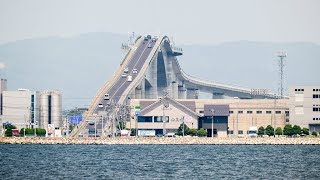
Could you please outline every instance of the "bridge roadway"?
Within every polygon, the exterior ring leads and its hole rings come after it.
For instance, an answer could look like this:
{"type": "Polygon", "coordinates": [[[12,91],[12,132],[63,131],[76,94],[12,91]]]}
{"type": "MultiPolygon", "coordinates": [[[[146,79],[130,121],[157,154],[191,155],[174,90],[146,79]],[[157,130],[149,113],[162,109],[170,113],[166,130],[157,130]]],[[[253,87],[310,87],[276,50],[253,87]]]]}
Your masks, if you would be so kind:
{"type": "MultiPolygon", "coordinates": [[[[98,116],[98,112],[101,111],[108,111],[108,109],[107,108],[110,102],[118,104],[120,102],[118,102],[122,95],[123,96],[127,96],[123,94],[123,93],[134,80],[138,75],[140,73],[145,73],[140,71],[142,67],[145,63],[146,63],[147,59],[155,45],[156,41],[151,41],[153,40],[149,39],[146,41],[144,40],[140,42],[139,46],[133,51],[135,51],[133,55],[127,64],[128,72],[124,78],[120,72],[119,76],[115,79],[117,80],[110,83],[114,84],[104,93],[109,95],[110,100],[104,100],[104,95],[100,97],[99,104],[103,104],[103,107],[95,107],[94,113],[92,114],[96,114],[92,120],[96,122],[97,124],[96,129],[97,127],[97,134],[101,135],[102,133],[102,120],[105,126],[108,120],[108,119],[98,116]],[[128,80],[128,76],[132,75],[132,80],[130,83],[128,80]],[[133,69],[137,69],[137,73],[135,74],[132,73],[133,69]],[[150,44],[151,48],[148,47],[150,44]]],[[[89,130],[89,128],[92,129],[96,126],[90,125],[87,123],[84,128],[84,130],[83,134],[86,134],[89,130]]]]}

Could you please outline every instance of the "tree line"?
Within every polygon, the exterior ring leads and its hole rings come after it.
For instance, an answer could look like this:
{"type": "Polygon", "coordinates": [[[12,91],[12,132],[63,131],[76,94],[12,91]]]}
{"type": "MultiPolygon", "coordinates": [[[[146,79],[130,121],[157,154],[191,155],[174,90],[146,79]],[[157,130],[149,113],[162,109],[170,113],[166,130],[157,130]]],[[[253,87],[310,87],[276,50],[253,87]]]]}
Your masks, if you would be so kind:
{"type": "MultiPolygon", "coordinates": [[[[301,136],[310,135],[310,133],[308,128],[301,128],[300,126],[296,125],[287,124],[283,129],[281,127],[277,127],[275,130],[271,125],[268,125],[265,129],[263,126],[259,127],[257,134],[260,136],[265,135],[271,136],[278,135],[294,136],[298,135],[301,136]]],[[[316,136],[319,134],[316,132],[312,132],[312,134],[311,135],[316,136]]]]}
{"type": "MultiPolygon", "coordinates": [[[[20,136],[24,136],[24,134],[27,135],[34,135],[36,134],[38,136],[45,136],[46,134],[46,130],[42,128],[38,128],[34,129],[30,128],[22,128],[21,130],[20,128],[19,134],[20,136]]],[[[13,136],[13,132],[12,131],[13,129],[17,129],[18,128],[14,125],[10,124],[6,125],[4,125],[5,131],[5,136],[13,136]]]]}

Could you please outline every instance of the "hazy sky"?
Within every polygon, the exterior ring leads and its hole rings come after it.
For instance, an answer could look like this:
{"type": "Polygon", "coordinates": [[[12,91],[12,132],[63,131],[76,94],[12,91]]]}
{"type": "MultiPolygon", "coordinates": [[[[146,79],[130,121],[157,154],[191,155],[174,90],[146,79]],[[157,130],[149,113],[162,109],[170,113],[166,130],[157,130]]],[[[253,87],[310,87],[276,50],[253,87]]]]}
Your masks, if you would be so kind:
{"type": "Polygon", "coordinates": [[[17,40],[37,37],[58,36],[72,36],[88,32],[111,32],[125,34],[132,31],[139,33],[158,32],[174,37],[179,44],[215,44],[227,41],[247,40],[252,41],[286,42],[301,41],[307,41],[320,43],[320,0],[314,0],[196,0],[116,0],[112,1],[104,0],[56,0],[52,1],[46,0],[0,0],[0,43],[17,40]]]}

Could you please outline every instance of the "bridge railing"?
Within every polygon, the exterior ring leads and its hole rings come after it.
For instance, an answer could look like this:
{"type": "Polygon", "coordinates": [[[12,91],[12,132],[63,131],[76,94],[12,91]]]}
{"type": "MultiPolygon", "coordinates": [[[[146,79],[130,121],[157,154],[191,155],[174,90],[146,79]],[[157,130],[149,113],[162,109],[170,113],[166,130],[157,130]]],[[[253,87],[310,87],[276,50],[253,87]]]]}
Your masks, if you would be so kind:
{"type": "MultiPolygon", "coordinates": [[[[176,58],[176,63],[180,72],[181,76],[188,81],[192,83],[197,84],[204,86],[214,87],[221,88],[225,88],[232,91],[237,91],[248,94],[251,94],[252,90],[251,88],[247,88],[233,85],[223,83],[214,81],[204,80],[194,76],[188,74],[184,72],[176,58]]],[[[274,94],[275,93],[267,92],[269,93],[265,93],[264,97],[265,96],[273,98],[278,98],[278,95],[274,94]]]]}
{"type": "MultiPolygon", "coordinates": [[[[120,70],[115,71],[111,79],[107,80],[104,84],[98,91],[96,95],[93,99],[89,105],[88,111],[84,114],[84,117],[82,121],[79,125],[79,126],[72,130],[71,136],[77,136],[82,129],[86,126],[86,121],[93,113],[96,109],[100,100],[106,91],[112,87],[113,82],[117,80],[117,78],[119,78],[123,71],[133,54],[133,50],[132,52],[131,48],[125,57],[124,60],[121,64],[121,66],[120,70]]],[[[141,39],[141,35],[136,41],[137,42],[139,42],[139,39],[141,39]]]]}

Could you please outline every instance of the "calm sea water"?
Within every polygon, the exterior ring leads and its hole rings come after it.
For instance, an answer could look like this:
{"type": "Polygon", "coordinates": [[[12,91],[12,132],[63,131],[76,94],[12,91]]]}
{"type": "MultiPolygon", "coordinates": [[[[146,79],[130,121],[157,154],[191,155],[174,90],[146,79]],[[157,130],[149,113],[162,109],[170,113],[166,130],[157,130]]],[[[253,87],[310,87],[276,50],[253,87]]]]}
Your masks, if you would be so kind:
{"type": "Polygon", "coordinates": [[[231,146],[225,145],[221,146],[215,145],[0,145],[0,179],[22,179],[26,178],[31,179],[320,179],[320,146],[279,146],[265,145],[259,146],[241,145],[231,146]]]}

